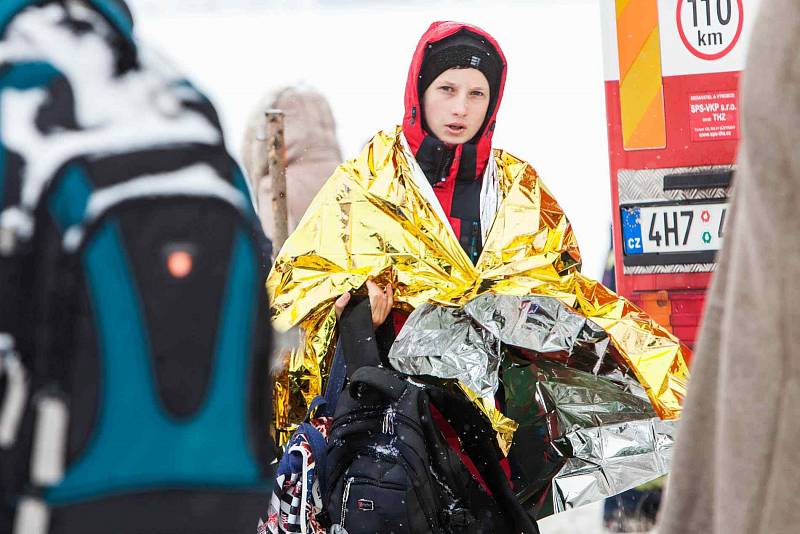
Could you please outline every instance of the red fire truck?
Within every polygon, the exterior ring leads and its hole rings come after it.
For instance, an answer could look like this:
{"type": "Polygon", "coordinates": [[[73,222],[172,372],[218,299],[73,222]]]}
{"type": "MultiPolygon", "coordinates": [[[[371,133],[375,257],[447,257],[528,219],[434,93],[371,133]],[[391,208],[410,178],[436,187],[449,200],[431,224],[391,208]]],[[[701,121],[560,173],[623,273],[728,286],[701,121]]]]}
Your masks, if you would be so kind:
{"type": "Polygon", "coordinates": [[[613,237],[617,291],[632,300],[689,346],[694,344],[707,288],[715,265],[715,255],[723,242],[728,196],[740,134],[739,111],[739,81],[751,28],[761,0],[601,0],[605,66],[605,82],[613,213],[613,237]]]}

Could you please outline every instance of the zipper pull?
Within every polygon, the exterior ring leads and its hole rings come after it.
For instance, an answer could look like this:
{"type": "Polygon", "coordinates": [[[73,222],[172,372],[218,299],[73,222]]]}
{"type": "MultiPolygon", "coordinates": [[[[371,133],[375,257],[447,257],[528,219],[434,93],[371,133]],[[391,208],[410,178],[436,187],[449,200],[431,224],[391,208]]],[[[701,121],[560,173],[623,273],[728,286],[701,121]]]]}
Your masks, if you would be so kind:
{"type": "Polygon", "coordinates": [[[443,165],[441,176],[441,181],[444,182],[446,181],[451,169],[451,165],[453,160],[454,154],[454,149],[452,150],[446,151],[444,156],[443,165]]]}
{"type": "Polygon", "coordinates": [[[395,417],[396,411],[391,405],[386,411],[384,417],[382,429],[382,433],[389,435],[393,435],[395,431],[395,417]]]}
{"type": "Polygon", "coordinates": [[[473,221],[472,226],[472,232],[470,244],[470,256],[472,260],[473,264],[476,264],[479,257],[480,249],[478,245],[480,232],[480,223],[477,221],[473,221]]]}

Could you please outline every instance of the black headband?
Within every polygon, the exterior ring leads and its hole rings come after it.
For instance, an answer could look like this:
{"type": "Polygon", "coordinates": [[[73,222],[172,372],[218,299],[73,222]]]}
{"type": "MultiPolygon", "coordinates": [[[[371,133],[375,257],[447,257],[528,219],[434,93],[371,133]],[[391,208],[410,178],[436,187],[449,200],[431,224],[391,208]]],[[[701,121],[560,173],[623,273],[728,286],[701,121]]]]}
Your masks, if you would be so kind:
{"type": "Polygon", "coordinates": [[[467,30],[461,31],[428,46],[419,75],[418,92],[421,97],[430,84],[442,73],[450,68],[474,68],[483,73],[489,84],[491,99],[496,98],[499,88],[502,71],[502,63],[495,50],[484,38],[467,30]]]}

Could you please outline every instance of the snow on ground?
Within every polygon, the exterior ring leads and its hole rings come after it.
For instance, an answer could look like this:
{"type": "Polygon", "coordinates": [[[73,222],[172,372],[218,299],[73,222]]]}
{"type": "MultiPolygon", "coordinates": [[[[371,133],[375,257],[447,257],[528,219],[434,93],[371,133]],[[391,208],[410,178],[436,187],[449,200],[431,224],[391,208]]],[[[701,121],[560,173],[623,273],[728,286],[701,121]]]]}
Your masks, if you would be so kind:
{"type": "MultiPolygon", "coordinates": [[[[600,501],[542,519],[538,522],[541,534],[612,534],[603,527],[603,502],[600,501]]],[[[658,534],[655,530],[647,532],[642,532],[637,534],[658,534]]]]}
{"type": "Polygon", "coordinates": [[[605,534],[607,531],[602,527],[603,502],[594,503],[548,517],[539,521],[539,526],[541,534],[605,534]]]}

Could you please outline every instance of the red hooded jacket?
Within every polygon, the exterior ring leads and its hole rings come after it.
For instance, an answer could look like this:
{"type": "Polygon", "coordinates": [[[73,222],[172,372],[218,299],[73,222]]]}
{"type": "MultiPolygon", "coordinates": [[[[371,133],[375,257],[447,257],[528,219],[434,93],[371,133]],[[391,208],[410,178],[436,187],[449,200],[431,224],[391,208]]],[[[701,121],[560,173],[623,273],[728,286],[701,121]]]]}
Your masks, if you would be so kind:
{"type": "MultiPolygon", "coordinates": [[[[455,233],[466,250],[462,229],[463,218],[459,216],[459,202],[479,207],[480,198],[480,182],[492,152],[491,141],[502,96],[506,77],[506,59],[498,44],[492,36],[478,27],[464,23],[446,21],[434,22],[422,36],[416,48],[409,69],[405,91],[405,112],[402,125],[403,132],[415,157],[420,161],[426,138],[432,135],[423,128],[422,109],[418,87],[420,74],[429,46],[463,30],[469,31],[483,39],[496,51],[502,65],[497,95],[491,95],[486,118],[474,141],[475,151],[467,150],[475,157],[465,157],[464,145],[455,145],[450,169],[445,180],[432,183],[433,189],[455,233]]],[[[433,415],[449,444],[460,456],[463,462],[477,479],[483,482],[477,470],[468,456],[463,453],[456,433],[441,415],[433,408],[433,415]]],[[[404,314],[393,313],[394,330],[398,333],[406,318],[404,314]]],[[[502,465],[508,477],[510,472],[507,460],[503,460],[502,465]]]]}
{"type": "MultiPolygon", "coordinates": [[[[453,215],[454,207],[454,196],[462,200],[464,195],[457,191],[457,179],[465,178],[479,182],[491,156],[491,142],[498,110],[501,102],[506,76],[506,59],[500,47],[493,37],[480,28],[469,24],[447,21],[434,22],[422,36],[413,55],[408,74],[404,99],[405,107],[402,128],[413,154],[420,160],[420,152],[426,137],[432,135],[423,128],[421,101],[418,88],[419,78],[429,45],[436,43],[461,31],[468,31],[482,39],[494,49],[501,63],[501,72],[497,94],[491,96],[491,105],[481,130],[476,137],[474,144],[475,151],[470,150],[470,157],[464,157],[464,145],[456,145],[446,181],[433,183],[434,190],[457,236],[462,238],[461,218],[453,215]]],[[[464,193],[470,197],[480,193],[480,183],[464,193]]],[[[479,203],[479,196],[461,202],[479,203]]]]}

